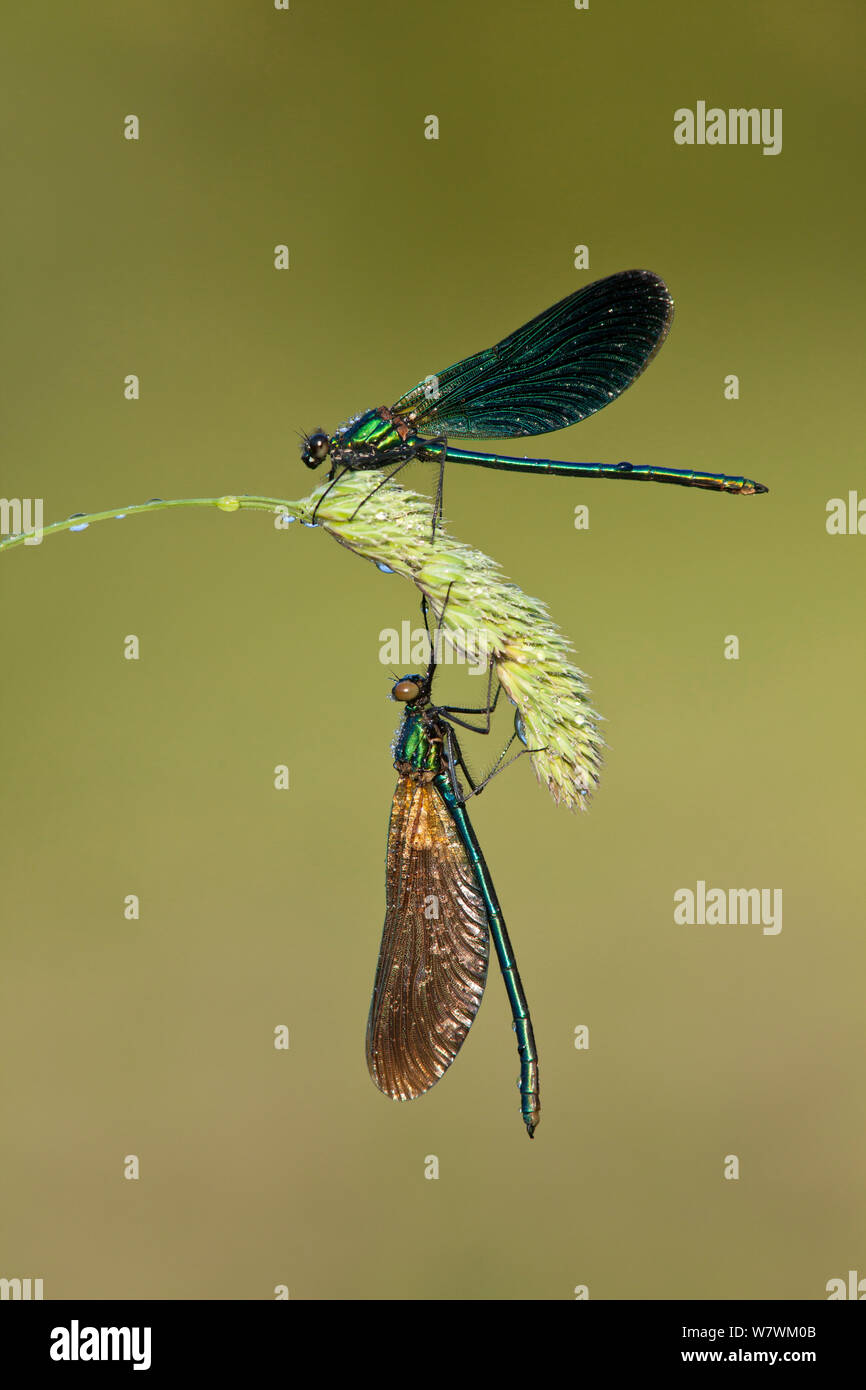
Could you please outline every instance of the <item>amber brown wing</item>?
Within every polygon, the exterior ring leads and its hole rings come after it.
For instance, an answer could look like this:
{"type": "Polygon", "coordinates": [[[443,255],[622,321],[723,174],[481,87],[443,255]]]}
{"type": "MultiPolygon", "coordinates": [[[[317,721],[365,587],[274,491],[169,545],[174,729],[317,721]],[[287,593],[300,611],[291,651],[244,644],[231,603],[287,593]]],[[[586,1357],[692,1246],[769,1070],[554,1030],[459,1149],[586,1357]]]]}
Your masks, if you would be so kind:
{"type": "Polygon", "coordinates": [[[372,1078],[381,1091],[396,1100],[412,1099],[426,1092],[451,1065],[464,1040],[480,1004],[487,974],[489,933],[486,908],[467,854],[446,805],[434,786],[401,777],[394,794],[389,827],[386,868],[386,914],[367,1029],[367,1063],[372,1078]]]}

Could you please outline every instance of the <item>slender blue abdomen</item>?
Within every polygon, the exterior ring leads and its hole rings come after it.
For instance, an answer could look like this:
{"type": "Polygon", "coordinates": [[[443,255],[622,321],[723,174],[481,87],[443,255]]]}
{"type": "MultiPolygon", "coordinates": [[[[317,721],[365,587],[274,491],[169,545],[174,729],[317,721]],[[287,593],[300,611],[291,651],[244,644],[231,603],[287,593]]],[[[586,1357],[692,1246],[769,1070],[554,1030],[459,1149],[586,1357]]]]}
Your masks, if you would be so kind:
{"type": "MultiPolygon", "coordinates": [[[[449,444],[444,453],[445,461],[472,465],[505,471],[564,476],[657,482],[748,495],[767,491],[766,486],[744,477],[705,473],[693,470],[661,468],[628,463],[608,464],[597,462],[567,462],[543,459],[521,458],[491,453],[479,453],[455,447],[449,444]]],[[[430,441],[429,457],[437,460],[441,454],[434,442],[430,441]]]]}

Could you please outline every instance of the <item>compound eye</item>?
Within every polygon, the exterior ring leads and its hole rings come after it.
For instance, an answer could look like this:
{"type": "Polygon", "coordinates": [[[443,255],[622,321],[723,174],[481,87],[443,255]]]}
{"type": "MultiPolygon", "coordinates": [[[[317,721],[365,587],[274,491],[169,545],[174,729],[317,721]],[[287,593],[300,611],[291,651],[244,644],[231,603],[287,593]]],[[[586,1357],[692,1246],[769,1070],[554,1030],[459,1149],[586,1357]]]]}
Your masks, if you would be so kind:
{"type": "Polygon", "coordinates": [[[410,678],[405,678],[396,683],[392,689],[392,698],[397,701],[408,703],[412,702],[418,699],[421,693],[420,685],[410,678]]]}
{"type": "Polygon", "coordinates": [[[323,430],[319,430],[305,438],[301,453],[302,461],[310,468],[316,468],[324,461],[330,451],[330,438],[323,430]]]}

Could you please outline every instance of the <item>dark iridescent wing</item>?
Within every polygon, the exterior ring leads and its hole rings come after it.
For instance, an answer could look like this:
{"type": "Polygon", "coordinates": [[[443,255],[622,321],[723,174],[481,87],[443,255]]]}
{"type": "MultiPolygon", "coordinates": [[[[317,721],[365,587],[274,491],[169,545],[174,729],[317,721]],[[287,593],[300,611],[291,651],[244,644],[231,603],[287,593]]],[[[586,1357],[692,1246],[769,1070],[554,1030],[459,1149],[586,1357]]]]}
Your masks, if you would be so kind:
{"type": "Polygon", "coordinates": [[[464,360],[417,385],[392,407],[395,413],[410,417],[417,432],[456,438],[507,438],[548,433],[577,423],[618,397],[642,372],[663,342],[673,315],[673,301],[663,281],[651,272],[635,269],[604,278],[568,296],[493,347],[464,360]]]}
{"type": "Polygon", "coordinates": [[[380,1090],[396,1100],[413,1099],[428,1090],[451,1065],[480,1006],[488,964],[488,921],[486,909],[465,849],[444,802],[433,785],[400,778],[394,794],[389,828],[386,869],[386,913],[367,1031],[367,1061],[371,1077],[380,1090]]]}

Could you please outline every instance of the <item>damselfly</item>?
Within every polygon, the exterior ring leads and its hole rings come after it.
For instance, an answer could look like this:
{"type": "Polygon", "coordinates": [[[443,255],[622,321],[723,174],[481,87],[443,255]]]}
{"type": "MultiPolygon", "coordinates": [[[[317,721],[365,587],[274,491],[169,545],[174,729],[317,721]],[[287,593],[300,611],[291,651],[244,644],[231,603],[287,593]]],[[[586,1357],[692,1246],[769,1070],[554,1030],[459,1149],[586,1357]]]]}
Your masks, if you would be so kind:
{"type": "Polygon", "coordinates": [[[395,1100],[414,1099],[430,1089],[454,1061],[480,1005],[487,974],[489,941],[492,937],[511,1006],[520,1060],[521,1113],[531,1138],[540,1118],[538,1062],[529,1010],[493,882],[466,811],[466,800],[503,769],[510,742],[523,735],[518,715],[511,740],[484,781],[475,782],[467,769],[454,725],[487,735],[501,688],[490,703],[491,667],[486,708],[434,705],[431,695],[437,652],[434,644],[425,674],[404,675],[392,688],[392,697],[407,706],[392,749],[399,777],[392,802],[386,857],[386,914],[367,1029],[367,1063],[377,1088],[395,1100]],[[480,715],[485,724],[473,724],[460,716],[480,715]],[[458,767],[468,781],[466,792],[458,780],[458,767]]]}
{"type": "Polygon", "coordinates": [[[444,466],[447,461],[503,470],[578,477],[657,482],[748,495],[768,492],[764,485],[745,477],[629,463],[567,462],[468,451],[451,443],[460,439],[514,438],[550,433],[581,421],[621,395],[644,370],[663,343],[673,317],[673,302],[665,283],[651,271],[633,270],[616,274],[577,290],[489,349],[476,354],[420,382],[391,406],[368,409],[329,435],[323,428],[304,436],[300,456],[310,469],[330,460],[329,481],[333,487],[345,471],[392,467],[391,478],[415,458],[440,464],[433,528],[441,512],[444,466]]]}

